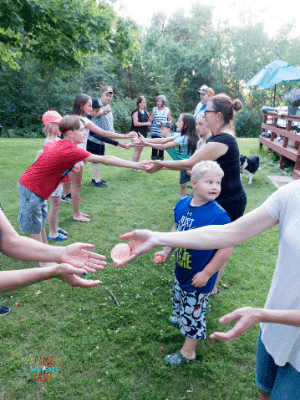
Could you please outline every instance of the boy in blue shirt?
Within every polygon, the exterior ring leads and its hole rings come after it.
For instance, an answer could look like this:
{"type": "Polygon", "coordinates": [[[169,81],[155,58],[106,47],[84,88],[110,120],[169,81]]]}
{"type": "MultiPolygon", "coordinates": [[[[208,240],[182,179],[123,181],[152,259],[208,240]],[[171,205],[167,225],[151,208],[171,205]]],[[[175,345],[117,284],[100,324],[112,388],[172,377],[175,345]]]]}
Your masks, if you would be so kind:
{"type": "MultiPolygon", "coordinates": [[[[206,339],[206,310],[209,296],[214,287],[218,271],[226,262],[232,253],[232,248],[213,250],[175,249],[176,255],[175,280],[173,291],[173,316],[169,319],[172,324],[178,326],[180,330],[186,337],[183,347],[175,353],[165,357],[165,361],[170,365],[175,366],[194,361],[196,357],[195,349],[199,339],[206,339]]],[[[202,161],[193,167],[191,175],[191,184],[194,190],[194,195],[180,199],[174,209],[175,223],[171,231],[185,231],[209,225],[223,225],[231,222],[229,215],[215,200],[219,195],[221,190],[221,181],[224,173],[216,161],[202,161]]],[[[172,247],[165,247],[162,251],[156,253],[155,257],[160,263],[164,263],[173,251],[172,247]]]]}

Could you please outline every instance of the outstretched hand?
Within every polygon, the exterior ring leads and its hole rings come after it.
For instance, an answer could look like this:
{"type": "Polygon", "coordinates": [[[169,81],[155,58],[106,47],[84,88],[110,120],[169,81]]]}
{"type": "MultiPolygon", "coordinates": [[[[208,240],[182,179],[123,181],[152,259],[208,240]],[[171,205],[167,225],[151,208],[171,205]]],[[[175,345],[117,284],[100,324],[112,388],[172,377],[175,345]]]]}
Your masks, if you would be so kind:
{"type": "Polygon", "coordinates": [[[73,286],[81,287],[83,288],[87,288],[99,286],[99,285],[103,283],[99,280],[86,279],[80,278],[77,274],[83,275],[83,270],[79,268],[76,268],[71,265],[64,263],[59,265],[55,268],[57,269],[55,277],[73,286]]]}
{"type": "Polygon", "coordinates": [[[120,240],[125,240],[134,239],[130,244],[130,248],[131,252],[127,259],[122,260],[122,262],[113,262],[116,267],[122,266],[132,261],[140,255],[149,251],[157,246],[157,245],[153,236],[153,232],[148,230],[136,230],[131,232],[130,232],[120,236],[120,240]]]}
{"type": "Polygon", "coordinates": [[[108,264],[104,260],[105,260],[105,256],[92,252],[83,249],[91,249],[95,246],[91,244],[81,243],[74,243],[63,248],[61,258],[60,256],[60,261],[64,263],[70,264],[78,268],[82,268],[90,272],[95,272],[95,269],[102,269],[108,264]]]}
{"type": "Polygon", "coordinates": [[[160,161],[155,161],[157,160],[149,162],[148,163],[148,167],[146,171],[147,173],[151,173],[151,174],[156,172],[163,168],[163,167],[160,163],[160,161]]]}
{"type": "Polygon", "coordinates": [[[235,320],[237,321],[234,327],[229,331],[225,333],[223,332],[215,332],[210,335],[210,339],[219,339],[227,341],[231,341],[235,339],[240,336],[244,335],[246,332],[260,321],[258,314],[259,309],[248,307],[244,307],[235,310],[231,313],[221,317],[219,321],[222,323],[226,323],[235,320]]]}

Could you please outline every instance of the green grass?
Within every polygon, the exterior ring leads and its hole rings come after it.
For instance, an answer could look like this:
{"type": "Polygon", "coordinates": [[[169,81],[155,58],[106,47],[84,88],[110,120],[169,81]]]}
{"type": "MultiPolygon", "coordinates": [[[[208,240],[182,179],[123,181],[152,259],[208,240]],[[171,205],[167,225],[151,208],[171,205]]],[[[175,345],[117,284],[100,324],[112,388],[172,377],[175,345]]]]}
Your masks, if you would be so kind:
{"type": "MultiPolygon", "coordinates": [[[[58,280],[50,280],[7,294],[0,294],[0,303],[12,308],[11,314],[0,319],[0,364],[1,368],[0,383],[1,400],[36,399],[147,400],[175,400],[179,399],[210,400],[252,400],[258,397],[254,380],[257,327],[232,343],[204,341],[197,347],[198,360],[190,365],[174,369],[163,365],[162,356],[178,350],[185,339],[168,321],[171,310],[174,260],[172,256],[163,267],[153,263],[154,250],[122,268],[115,269],[110,258],[110,250],[118,241],[118,235],[137,228],[146,228],[163,231],[170,230],[173,224],[173,208],[179,197],[179,171],[161,171],[152,175],[121,168],[100,166],[101,175],[109,184],[108,188],[96,188],[90,184],[92,174],[90,165],[84,168],[81,210],[92,215],[92,222],[87,224],[72,222],[71,204],[62,203],[59,218],[60,226],[69,231],[69,243],[80,241],[94,243],[97,251],[107,257],[108,266],[91,277],[103,280],[102,286],[88,290],[73,288],[58,280]],[[34,373],[30,371],[30,359],[41,357],[53,357],[53,366],[59,368],[59,373],[53,373],[51,382],[34,381],[34,373]],[[121,305],[119,309],[107,289],[111,289],[121,305]],[[37,289],[43,293],[36,296],[37,289]]],[[[277,227],[236,247],[221,282],[220,293],[210,299],[207,319],[208,335],[216,330],[230,329],[219,324],[218,318],[238,307],[247,306],[262,307],[266,299],[277,256],[277,227]]],[[[19,205],[17,181],[22,172],[33,162],[36,152],[42,145],[42,139],[0,139],[1,194],[0,201],[8,218],[15,228],[19,205]]],[[[243,180],[248,197],[247,212],[257,207],[276,189],[266,175],[281,173],[276,162],[266,156],[266,150],[259,151],[257,139],[239,140],[240,152],[245,155],[256,154],[260,156],[262,169],[257,172],[250,187],[247,176],[243,180]]],[[[34,267],[37,263],[26,263],[0,256],[1,270],[34,267]]],[[[133,151],[107,146],[107,153],[130,159],[133,151]]],[[[142,159],[150,159],[150,149],[144,149],[142,159]]]]}

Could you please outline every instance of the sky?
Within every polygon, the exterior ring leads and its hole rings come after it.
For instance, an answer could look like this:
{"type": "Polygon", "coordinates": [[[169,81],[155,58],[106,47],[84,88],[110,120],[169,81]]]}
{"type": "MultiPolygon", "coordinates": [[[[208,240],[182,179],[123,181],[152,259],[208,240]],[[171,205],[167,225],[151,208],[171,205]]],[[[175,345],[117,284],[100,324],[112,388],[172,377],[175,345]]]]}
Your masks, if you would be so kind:
{"type": "Polygon", "coordinates": [[[171,15],[179,9],[184,9],[186,17],[191,9],[191,4],[209,5],[213,7],[213,24],[217,27],[220,21],[228,20],[233,26],[238,26],[242,16],[248,15],[247,10],[251,11],[254,21],[259,22],[264,21],[265,30],[270,36],[274,36],[279,28],[285,25],[289,22],[293,23],[293,36],[300,36],[300,4],[299,0],[227,0],[149,0],[116,0],[114,7],[118,14],[125,17],[129,16],[142,26],[150,26],[152,14],[163,11],[167,15],[171,15]],[[293,16],[295,17],[293,22],[293,16]]]}

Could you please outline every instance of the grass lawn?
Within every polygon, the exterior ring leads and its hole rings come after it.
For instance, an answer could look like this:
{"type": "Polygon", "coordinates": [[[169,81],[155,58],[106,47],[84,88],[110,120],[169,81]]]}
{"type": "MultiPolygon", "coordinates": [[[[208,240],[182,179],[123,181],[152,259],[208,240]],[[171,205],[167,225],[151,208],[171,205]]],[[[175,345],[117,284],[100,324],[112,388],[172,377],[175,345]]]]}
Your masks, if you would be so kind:
{"type": "MultiPolygon", "coordinates": [[[[172,306],[171,302],[174,271],[174,255],[163,267],[153,263],[154,250],[121,269],[114,268],[110,256],[110,250],[118,241],[119,235],[137,228],[146,228],[163,231],[170,230],[173,225],[173,207],[179,198],[179,171],[161,171],[153,175],[121,168],[100,166],[101,176],[108,182],[109,188],[96,188],[90,183],[92,175],[91,165],[84,167],[81,210],[92,215],[92,222],[84,224],[72,221],[72,204],[62,203],[58,224],[69,232],[68,244],[78,241],[93,243],[97,252],[107,256],[107,268],[87,277],[103,280],[102,286],[88,290],[73,288],[58,280],[50,280],[10,293],[0,294],[0,303],[12,307],[10,314],[0,319],[0,393],[3,400],[34,399],[142,400],[190,399],[205,400],[252,400],[258,397],[254,380],[256,343],[258,327],[254,328],[243,337],[231,343],[206,340],[197,346],[197,362],[177,368],[170,368],[163,364],[162,357],[181,348],[184,338],[168,321],[172,306]],[[48,381],[35,381],[34,357],[52,357],[56,371],[48,381]],[[120,309],[108,291],[113,292],[120,304],[120,309]]],[[[207,318],[207,335],[216,330],[227,330],[230,326],[223,326],[217,321],[220,317],[238,307],[247,306],[262,307],[266,299],[277,255],[278,230],[275,226],[272,230],[235,248],[220,285],[220,293],[210,299],[207,318]]],[[[37,150],[42,147],[43,139],[0,139],[1,196],[0,201],[7,217],[16,229],[19,204],[17,181],[22,172],[34,161],[37,150]]],[[[240,152],[246,155],[259,154],[262,169],[258,171],[250,186],[247,177],[242,178],[248,198],[247,212],[259,206],[277,188],[267,179],[267,174],[281,174],[277,163],[268,158],[265,150],[260,152],[257,139],[239,139],[240,152]]],[[[38,265],[10,259],[2,255],[0,259],[1,270],[28,268],[38,265]]],[[[106,153],[129,159],[133,152],[107,145],[106,153]]],[[[142,159],[150,159],[150,149],[144,149],[142,159]]]]}

